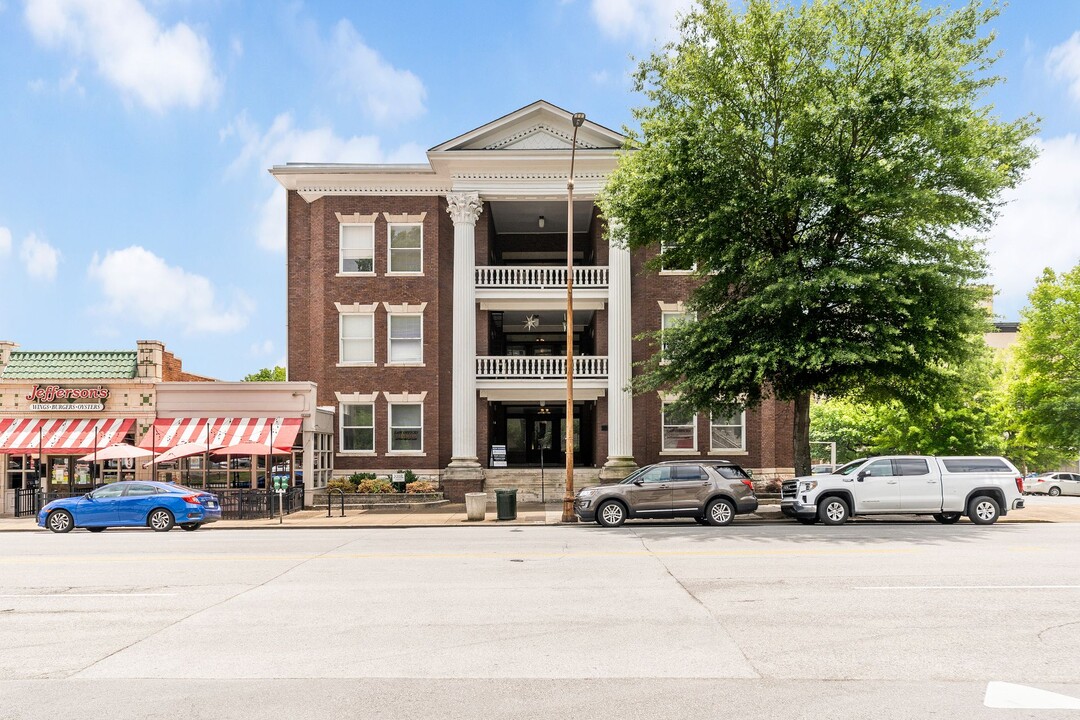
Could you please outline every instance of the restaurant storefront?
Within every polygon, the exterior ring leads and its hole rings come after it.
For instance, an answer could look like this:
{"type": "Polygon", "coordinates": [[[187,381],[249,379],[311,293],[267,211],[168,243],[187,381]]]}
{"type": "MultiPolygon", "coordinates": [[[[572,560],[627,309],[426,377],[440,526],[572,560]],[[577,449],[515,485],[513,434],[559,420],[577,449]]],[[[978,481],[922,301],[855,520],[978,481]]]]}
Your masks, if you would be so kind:
{"type": "Polygon", "coordinates": [[[316,408],[314,383],[247,383],[221,382],[184,372],[180,363],[159,341],[139,341],[136,351],[74,352],[21,352],[13,342],[0,343],[0,515],[14,514],[17,492],[38,489],[47,494],[80,494],[98,485],[119,480],[154,479],[187,482],[210,489],[266,487],[267,467],[289,477],[291,485],[305,484],[307,492],[325,485],[332,470],[333,412],[316,408]],[[117,443],[141,446],[152,453],[149,459],[96,460],[95,453],[117,443]],[[183,452],[200,441],[208,447],[203,453],[183,452]],[[158,460],[169,450],[182,456],[162,463],[158,460]],[[257,455],[259,445],[267,447],[266,455],[257,455]],[[245,454],[229,451],[235,447],[248,450],[245,454]]]}

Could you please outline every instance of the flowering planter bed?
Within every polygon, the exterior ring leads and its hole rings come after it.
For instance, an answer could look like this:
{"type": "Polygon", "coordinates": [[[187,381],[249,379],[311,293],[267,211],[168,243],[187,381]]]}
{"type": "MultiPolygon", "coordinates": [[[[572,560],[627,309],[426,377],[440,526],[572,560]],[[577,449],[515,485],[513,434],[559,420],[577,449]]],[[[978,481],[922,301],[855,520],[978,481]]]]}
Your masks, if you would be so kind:
{"type": "MultiPolygon", "coordinates": [[[[345,508],[363,508],[395,506],[393,507],[425,506],[443,504],[447,502],[442,492],[431,493],[344,493],[344,500],[345,508]]],[[[313,495],[313,505],[317,508],[325,508],[329,499],[331,507],[338,507],[342,501],[342,495],[336,492],[318,492],[313,495]]]]}

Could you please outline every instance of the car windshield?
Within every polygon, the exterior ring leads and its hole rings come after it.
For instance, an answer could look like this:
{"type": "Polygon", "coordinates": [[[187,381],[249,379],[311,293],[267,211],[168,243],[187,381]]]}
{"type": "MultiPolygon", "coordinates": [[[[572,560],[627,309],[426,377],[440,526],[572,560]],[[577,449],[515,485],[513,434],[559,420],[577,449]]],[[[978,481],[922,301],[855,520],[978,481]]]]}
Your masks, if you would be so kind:
{"type": "Polygon", "coordinates": [[[633,482],[637,477],[641,475],[651,468],[653,466],[646,466],[637,470],[633,472],[621,481],[620,484],[629,484],[633,482]]]}
{"type": "Polygon", "coordinates": [[[853,461],[852,461],[836,470],[835,470],[833,474],[842,475],[848,475],[855,471],[859,467],[866,462],[866,459],[858,459],[853,461]]]}

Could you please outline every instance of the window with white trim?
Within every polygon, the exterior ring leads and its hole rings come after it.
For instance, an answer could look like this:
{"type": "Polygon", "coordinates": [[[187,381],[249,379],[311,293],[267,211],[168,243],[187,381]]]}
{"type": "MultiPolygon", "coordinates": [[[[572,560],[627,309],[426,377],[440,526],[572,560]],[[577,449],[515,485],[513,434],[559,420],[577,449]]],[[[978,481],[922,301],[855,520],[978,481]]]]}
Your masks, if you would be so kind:
{"type": "Polygon", "coordinates": [[[339,250],[339,272],[345,274],[374,274],[374,224],[362,224],[342,223],[340,227],[339,250]]]}
{"type": "Polygon", "coordinates": [[[339,328],[340,338],[339,357],[341,363],[368,364],[374,364],[374,315],[369,313],[340,313],[339,318],[339,328]]]}
{"type": "Polygon", "coordinates": [[[661,353],[662,358],[666,353],[667,349],[666,333],[693,319],[693,313],[687,312],[668,312],[664,311],[662,315],[661,353]]]}
{"type": "Polygon", "coordinates": [[[745,412],[739,411],[729,414],[721,414],[713,413],[710,417],[710,446],[712,451],[740,451],[745,450],[745,412]]]}
{"type": "Polygon", "coordinates": [[[668,255],[677,249],[675,245],[660,241],[662,259],[661,272],[691,272],[695,271],[697,267],[696,263],[689,263],[682,267],[668,255]]]}
{"type": "Polygon", "coordinates": [[[359,404],[341,404],[340,419],[341,438],[340,447],[343,452],[374,452],[374,405],[369,403],[359,404]]]}
{"type": "Polygon", "coordinates": [[[389,223],[388,228],[388,273],[409,273],[418,274],[422,273],[423,225],[418,223],[389,223]]]}
{"type": "Polygon", "coordinates": [[[423,316],[419,314],[389,314],[388,319],[388,364],[417,364],[423,362],[423,341],[422,322],[423,316]]]}
{"type": "Polygon", "coordinates": [[[423,403],[390,403],[389,408],[389,448],[391,452],[423,452],[423,403]]]}
{"type": "Polygon", "coordinates": [[[697,414],[685,408],[679,408],[675,403],[662,403],[662,451],[696,450],[697,414]]]}

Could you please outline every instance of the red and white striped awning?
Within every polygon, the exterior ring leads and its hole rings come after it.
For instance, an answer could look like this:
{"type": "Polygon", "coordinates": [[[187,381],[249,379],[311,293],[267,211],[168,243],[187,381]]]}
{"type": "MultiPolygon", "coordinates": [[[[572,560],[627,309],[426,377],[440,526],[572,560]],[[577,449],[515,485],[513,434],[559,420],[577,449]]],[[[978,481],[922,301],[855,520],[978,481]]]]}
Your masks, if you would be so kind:
{"type": "Polygon", "coordinates": [[[139,446],[161,452],[181,444],[194,442],[207,444],[213,448],[230,446],[249,442],[270,445],[277,449],[287,452],[291,449],[302,424],[302,418],[260,417],[255,418],[239,417],[224,418],[188,418],[156,419],[151,429],[141,439],[139,446]]]}
{"type": "Polygon", "coordinates": [[[0,454],[76,454],[83,455],[104,448],[113,443],[122,442],[134,423],[134,419],[127,418],[111,419],[56,419],[22,418],[18,419],[0,419],[0,454]]]}

